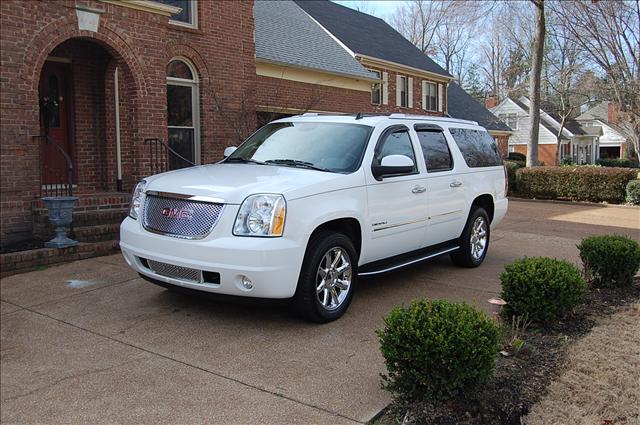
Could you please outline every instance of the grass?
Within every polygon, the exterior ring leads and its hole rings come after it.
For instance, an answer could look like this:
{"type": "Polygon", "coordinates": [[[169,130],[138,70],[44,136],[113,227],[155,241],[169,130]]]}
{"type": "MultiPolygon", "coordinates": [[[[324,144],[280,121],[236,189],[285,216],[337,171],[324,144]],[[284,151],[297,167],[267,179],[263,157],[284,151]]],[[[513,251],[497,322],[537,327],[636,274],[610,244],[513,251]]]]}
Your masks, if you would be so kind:
{"type": "Polygon", "coordinates": [[[640,424],[640,302],[604,320],[587,335],[576,342],[569,351],[565,366],[559,378],[548,387],[547,393],[540,402],[533,406],[529,414],[524,418],[523,423],[529,425],[564,424],[585,425],[589,424],[624,425],[640,424]]]}

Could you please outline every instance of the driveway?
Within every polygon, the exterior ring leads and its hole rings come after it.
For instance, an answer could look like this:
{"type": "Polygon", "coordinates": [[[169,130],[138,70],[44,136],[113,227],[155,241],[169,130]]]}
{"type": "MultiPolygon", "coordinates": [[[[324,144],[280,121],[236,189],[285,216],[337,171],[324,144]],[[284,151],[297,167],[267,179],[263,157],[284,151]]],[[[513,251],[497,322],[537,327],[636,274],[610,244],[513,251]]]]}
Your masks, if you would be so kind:
{"type": "Polygon", "coordinates": [[[382,316],[393,307],[421,297],[463,300],[489,311],[488,299],[500,292],[499,276],[504,264],[522,256],[544,255],[565,258],[578,263],[577,242],[588,234],[622,233],[640,241],[640,208],[612,207],[512,200],[507,218],[492,233],[492,244],[484,265],[477,269],[459,269],[443,258],[385,276],[363,281],[347,314],[341,320],[321,326],[301,322],[278,306],[213,302],[166,291],[141,279],[126,266],[119,255],[91,259],[1,279],[1,418],[3,423],[109,423],[343,424],[367,422],[391,400],[379,386],[379,374],[384,368],[374,331],[382,327],[382,316]]]}

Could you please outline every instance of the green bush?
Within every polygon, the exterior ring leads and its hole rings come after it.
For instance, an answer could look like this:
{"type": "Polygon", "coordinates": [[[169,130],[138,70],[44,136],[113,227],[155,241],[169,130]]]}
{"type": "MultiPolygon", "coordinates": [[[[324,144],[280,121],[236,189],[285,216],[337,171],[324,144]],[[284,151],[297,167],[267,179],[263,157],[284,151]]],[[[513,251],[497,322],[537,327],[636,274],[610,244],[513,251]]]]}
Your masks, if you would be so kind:
{"type": "Polygon", "coordinates": [[[629,181],[626,187],[626,202],[635,205],[640,205],[640,180],[633,180],[629,181]]]}
{"type": "Polygon", "coordinates": [[[527,315],[530,320],[541,322],[551,321],[561,317],[583,302],[586,285],[578,268],[567,261],[544,257],[522,258],[506,266],[500,277],[502,285],[501,297],[508,303],[502,310],[506,317],[527,315]]]}
{"type": "Polygon", "coordinates": [[[596,161],[597,164],[606,167],[612,167],[633,168],[637,168],[636,162],[630,159],[605,158],[601,158],[596,161]]]}
{"type": "Polygon", "coordinates": [[[517,170],[525,167],[525,163],[521,161],[515,161],[505,160],[504,162],[507,172],[508,180],[509,194],[517,193],[518,192],[517,188],[516,175],[517,170]]]}
{"type": "Polygon", "coordinates": [[[385,329],[377,331],[388,374],[382,376],[383,387],[388,390],[399,400],[407,401],[421,399],[436,401],[449,398],[482,382],[492,375],[499,343],[499,330],[492,320],[483,313],[464,303],[451,303],[441,300],[432,301],[423,300],[414,302],[407,308],[400,307],[393,309],[385,319],[385,329]]]}
{"type": "Polygon", "coordinates": [[[508,155],[507,160],[515,161],[526,162],[526,155],[518,152],[510,152],[508,155]]]}
{"type": "Polygon", "coordinates": [[[628,182],[637,178],[638,173],[635,169],[578,166],[580,167],[563,166],[559,167],[536,167],[519,169],[516,173],[516,185],[520,194],[528,197],[548,199],[566,199],[577,201],[624,203],[626,186],[628,182]]]}
{"type": "Polygon", "coordinates": [[[632,284],[633,278],[640,266],[640,245],[635,241],[625,236],[617,235],[607,235],[603,236],[593,236],[583,239],[578,246],[586,277],[594,286],[620,286],[632,284]]]}

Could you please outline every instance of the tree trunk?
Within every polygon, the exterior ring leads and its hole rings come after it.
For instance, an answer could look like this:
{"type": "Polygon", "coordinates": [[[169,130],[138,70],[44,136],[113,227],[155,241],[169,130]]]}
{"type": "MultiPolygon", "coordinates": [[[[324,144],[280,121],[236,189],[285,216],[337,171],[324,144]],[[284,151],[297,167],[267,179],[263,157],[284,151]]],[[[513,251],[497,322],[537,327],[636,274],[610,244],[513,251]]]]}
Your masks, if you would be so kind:
{"type": "Polygon", "coordinates": [[[533,48],[531,74],[530,77],[530,121],[531,125],[527,147],[527,156],[526,167],[538,166],[538,144],[540,117],[540,110],[541,94],[540,95],[542,63],[546,29],[545,27],[544,0],[531,0],[536,7],[536,34],[533,48]]]}

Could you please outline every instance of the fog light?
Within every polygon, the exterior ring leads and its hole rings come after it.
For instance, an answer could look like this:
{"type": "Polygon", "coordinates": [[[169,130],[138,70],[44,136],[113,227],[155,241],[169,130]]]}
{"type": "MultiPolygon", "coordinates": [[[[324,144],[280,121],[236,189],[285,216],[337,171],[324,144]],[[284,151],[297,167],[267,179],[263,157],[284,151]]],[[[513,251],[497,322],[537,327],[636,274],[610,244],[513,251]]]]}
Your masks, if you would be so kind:
{"type": "Polygon", "coordinates": [[[245,289],[250,290],[254,287],[253,286],[252,282],[248,277],[244,276],[242,276],[242,284],[245,289]]]}

